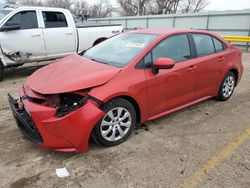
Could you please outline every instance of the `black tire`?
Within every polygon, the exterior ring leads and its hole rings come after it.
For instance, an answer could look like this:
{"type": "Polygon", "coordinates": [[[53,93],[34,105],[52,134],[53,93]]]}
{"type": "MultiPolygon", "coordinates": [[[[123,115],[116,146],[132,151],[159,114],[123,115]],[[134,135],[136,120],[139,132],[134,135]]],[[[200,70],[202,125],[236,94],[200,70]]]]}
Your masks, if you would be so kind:
{"type": "Polygon", "coordinates": [[[0,59],[0,81],[2,81],[4,77],[4,66],[1,61],[0,59]]]}
{"type": "Polygon", "coordinates": [[[216,97],[217,100],[221,101],[225,101],[229,99],[232,95],[234,91],[234,89],[236,85],[236,77],[234,73],[230,71],[224,78],[221,83],[220,86],[218,93],[216,97]],[[226,87],[225,85],[229,78],[232,78],[233,80],[233,86],[230,90],[230,93],[227,94],[227,96],[224,88],[226,87]]]}
{"type": "Polygon", "coordinates": [[[92,138],[97,144],[109,147],[118,145],[122,143],[130,136],[134,129],[136,122],[136,112],[132,104],[124,99],[118,98],[110,101],[102,108],[105,113],[104,117],[101,118],[94,128],[92,132],[92,138]],[[108,114],[112,113],[113,117],[117,118],[116,122],[112,120],[108,114]],[[109,132],[106,137],[106,139],[104,135],[103,137],[104,131],[109,132]],[[131,125],[128,127],[123,127],[126,123],[131,125]],[[112,136],[114,132],[115,138],[116,140],[112,140],[112,136]],[[103,126],[102,124],[104,121],[110,123],[106,125],[105,126],[105,122],[103,126]],[[128,114],[128,117],[123,120],[121,120],[122,118],[127,116],[128,114]],[[120,136],[122,131],[125,135],[120,136]],[[120,115],[117,114],[119,114],[118,110],[120,111],[120,115]],[[121,118],[118,120],[118,116],[121,118]]]}

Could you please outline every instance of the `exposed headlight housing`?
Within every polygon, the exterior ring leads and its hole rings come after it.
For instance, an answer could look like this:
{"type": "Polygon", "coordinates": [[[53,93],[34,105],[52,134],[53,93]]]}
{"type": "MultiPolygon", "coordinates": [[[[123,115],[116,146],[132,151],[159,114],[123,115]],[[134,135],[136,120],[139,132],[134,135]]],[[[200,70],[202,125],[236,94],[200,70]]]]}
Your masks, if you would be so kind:
{"type": "Polygon", "coordinates": [[[50,95],[46,97],[45,105],[51,107],[56,108],[56,117],[62,117],[78,109],[84,105],[87,101],[89,97],[87,96],[89,95],[85,95],[74,93],[62,93],[64,94],[60,94],[50,95]]]}
{"type": "Polygon", "coordinates": [[[104,103],[98,99],[89,95],[88,94],[90,90],[91,89],[85,89],[87,90],[75,91],[67,93],[56,94],[46,95],[45,99],[46,98],[42,104],[56,109],[56,112],[55,116],[58,117],[62,117],[72,112],[77,110],[87,103],[88,99],[89,100],[98,107],[101,108],[103,107],[104,103]]]}
{"type": "Polygon", "coordinates": [[[71,93],[69,93],[59,94],[60,102],[56,107],[57,111],[56,112],[56,117],[62,117],[69,113],[78,109],[84,105],[87,101],[88,100],[88,96],[86,95],[82,95],[71,93]]]}

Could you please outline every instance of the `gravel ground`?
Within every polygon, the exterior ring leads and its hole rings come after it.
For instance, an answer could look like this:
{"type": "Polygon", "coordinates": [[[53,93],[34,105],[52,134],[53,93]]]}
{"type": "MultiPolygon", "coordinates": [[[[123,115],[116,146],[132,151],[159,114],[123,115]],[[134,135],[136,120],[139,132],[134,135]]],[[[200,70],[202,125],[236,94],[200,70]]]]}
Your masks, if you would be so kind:
{"type": "MultiPolygon", "coordinates": [[[[145,127],[138,129],[125,143],[113,148],[103,148],[90,142],[90,151],[86,153],[61,153],[36,147],[22,137],[12,117],[7,101],[7,92],[17,97],[17,92],[24,82],[26,77],[42,65],[37,63],[36,67],[23,67],[13,70],[8,70],[4,81],[0,83],[0,111],[1,115],[0,122],[0,178],[1,176],[0,187],[86,187],[179,187],[197,171],[204,163],[215,155],[236,137],[250,127],[250,53],[244,53],[243,58],[245,69],[244,75],[234,94],[228,102],[220,102],[209,100],[164,117],[146,123],[145,127]],[[67,167],[70,176],[62,179],[58,178],[55,173],[56,168],[67,167]]],[[[205,173],[204,177],[197,180],[197,187],[250,187],[250,139],[248,138],[228,156],[224,158],[209,171],[205,173]]]]}

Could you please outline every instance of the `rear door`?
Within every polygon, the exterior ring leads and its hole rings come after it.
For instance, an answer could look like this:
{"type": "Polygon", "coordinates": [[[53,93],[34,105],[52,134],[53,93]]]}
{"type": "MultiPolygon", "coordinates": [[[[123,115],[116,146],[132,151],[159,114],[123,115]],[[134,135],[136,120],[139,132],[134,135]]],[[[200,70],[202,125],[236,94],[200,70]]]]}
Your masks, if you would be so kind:
{"type": "Polygon", "coordinates": [[[38,25],[37,12],[34,10],[29,10],[25,11],[21,11],[13,15],[10,19],[6,21],[5,25],[15,22],[20,24],[20,29],[11,31],[4,31],[0,32],[0,40],[2,51],[5,55],[7,61],[7,59],[17,62],[36,60],[43,59],[46,57],[46,52],[43,37],[42,29],[38,25]]]}
{"type": "Polygon", "coordinates": [[[56,58],[65,56],[74,53],[76,50],[76,42],[75,29],[72,24],[74,23],[69,23],[69,20],[66,19],[66,15],[62,12],[58,11],[41,11],[44,23],[44,27],[43,30],[48,59],[56,58]]]}
{"type": "Polygon", "coordinates": [[[148,94],[148,109],[151,116],[154,116],[164,112],[175,108],[188,103],[194,99],[194,90],[196,78],[196,65],[192,58],[192,50],[189,40],[188,35],[184,34],[180,34],[178,35],[170,36],[162,41],[155,47],[152,50],[144,59],[146,68],[145,72],[147,80],[148,94]],[[171,69],[166,70],[166,69],[159,70],[159,74],[153,74],[151,66],[153,61],[160,57],[165,57],[172,58],[176,62],[175,66],[171,69]]]}
{"type": "Polygon", "coordinates": [[[224,53],[225,45],[220,41],[213,36],[206,34],[194,33],[192,34],[197,53],[197,57],[196,59],[198,68],[197,71],[197,81],[195,89],[195,99],[199,99],[204,97],[217,95],[216,94],[219,85],[221,81],[221,71],[223,68],[225,61],[225,51],[224,53]]]}

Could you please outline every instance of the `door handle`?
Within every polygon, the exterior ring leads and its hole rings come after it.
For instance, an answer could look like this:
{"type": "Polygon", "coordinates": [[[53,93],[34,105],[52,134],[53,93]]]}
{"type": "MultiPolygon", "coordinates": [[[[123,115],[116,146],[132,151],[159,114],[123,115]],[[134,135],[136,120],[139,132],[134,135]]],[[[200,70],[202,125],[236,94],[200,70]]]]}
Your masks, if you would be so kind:
{"type": "Polygon", "coordinates": [[[219,57],[218,60],[220,62],[225,60],[225,58],[223,57],[219,57]]]}
{"type": "Polygon", "coordinates": [[[73,35],[73,32],[67,32],[64,34],[69,35],[73,35]]]}
{"type": "Polygon", "coordinates": [[[33,34],[30,36],[35,37],[40,37],[42,35],[40,34],[33,34]]]}
{"type": "Polygon", "coordinates": [[[192,66],[188,66],[190,67],[186,70],[188,71],[192,71],[196,69],[198,67],[194,65],[190,65],[192,66]]]}

